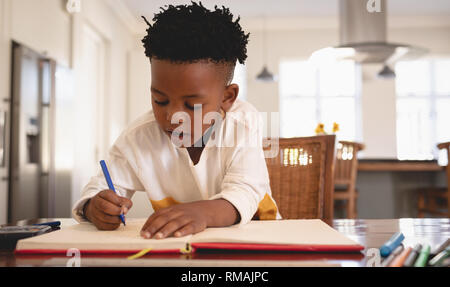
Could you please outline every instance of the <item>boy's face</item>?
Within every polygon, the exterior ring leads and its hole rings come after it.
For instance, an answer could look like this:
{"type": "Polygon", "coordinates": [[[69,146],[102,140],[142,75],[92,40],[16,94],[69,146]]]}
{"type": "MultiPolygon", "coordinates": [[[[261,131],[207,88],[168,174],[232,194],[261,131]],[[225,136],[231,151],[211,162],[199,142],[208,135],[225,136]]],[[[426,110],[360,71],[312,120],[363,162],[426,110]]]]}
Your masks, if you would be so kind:
{"type": "Polygon", "coordinates": [[[207,61],[192,63],[174,63],[167,60],[152,59],[151,64],[151,97],[152,105],[155,117],[160,127],[167,135],[171,137],[174,130],[182,124],[178,120],[172,123],[172,116],[176,113],[183,112],[190,117],[190,131],[179,134],[179,139],[185,141],[188,136],[192,147],[200,138],[211,125],[211,123],[203,123],[203,118],[207,113],[212,112],[221,113],[221,109],[225,112],[229,110],[237,97],[239,88],[236,84],[226,85],[225,80],[226,68],[220,68],[215,64],[207,61]],[[199,105],[201,105],[201,134],[194,134],[194,113],[199,114],[199,105]]]}

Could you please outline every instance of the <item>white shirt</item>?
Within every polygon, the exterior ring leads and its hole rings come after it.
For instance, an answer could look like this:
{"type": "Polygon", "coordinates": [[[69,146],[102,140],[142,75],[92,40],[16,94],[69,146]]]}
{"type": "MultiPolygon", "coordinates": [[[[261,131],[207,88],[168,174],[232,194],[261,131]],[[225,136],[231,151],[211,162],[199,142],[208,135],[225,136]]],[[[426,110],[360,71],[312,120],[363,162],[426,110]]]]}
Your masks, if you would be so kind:
{"type": "MultiPolygon", "coordinates": [[[[112,181],[117,192],[130,199],[135,191],[145,191],[155,211],[173,204],[220,198],[227,200],[238,210],[241,218],[240,224],[248,223],[253,217],[261,219],[281,219],[274,199],[272,199],[267,168],[262,147],[262,126],[256,109],[249,103],[236,100],[232,107],[206,144],[198,163],[194,165],[186,149],[177,147],[160,127],[156,120],[152,111],[147,112],[131,124],[119,137],[110,150],[106,161],[112,181]]],[[[103,174],[100,168],[98,174],[92,178],[82,191],[82,196],[74,206],[72,213],[74,218],[79,222],[86,221],[82,214],[84,203],[99,192],[108,188],[103,174]]]]}

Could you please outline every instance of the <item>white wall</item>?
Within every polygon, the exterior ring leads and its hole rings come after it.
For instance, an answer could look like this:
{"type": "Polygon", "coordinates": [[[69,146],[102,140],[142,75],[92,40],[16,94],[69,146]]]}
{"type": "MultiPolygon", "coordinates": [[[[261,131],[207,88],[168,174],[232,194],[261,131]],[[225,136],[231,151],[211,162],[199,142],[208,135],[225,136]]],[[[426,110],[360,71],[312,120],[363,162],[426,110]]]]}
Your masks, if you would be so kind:
{"type": "Polygon", "coordinates": [[[396,110],[395,83],[395,79],[377,79],[377,73],[382,69],[382,65],[364,65],[362,69],[363,76],[362,95],[362,134],[363,141],[366,145],[363,155],[366,158],[397,158],[396,133],[396,110]]]}
{"type": "Polygon", "coordinates": [[[137,45],[129,52],[128,59],[128,92],[129,94],[127,110],[128,111],[127,118],[128,122],[132,121],[150,109],[151,109],[150,90],[151,76],[150,65],[150,61],[145,55],[145,51],[141,43],[142,37],[136,35],[134,43],[137,45]]]}
{"type": "Polygon", "coordinates": [[[97,29],[100,34],[107,40],[109,45],[108,49],[107,64],[107,91],[106,89],[108,99],[106,103],[106,121],[108,124],[108,131],[106,135],[107,139],[105,143],[105,148],[109,147],[119,135],[127,122],[126,114],[127,98],[127,57],[129,52],[134,46],[134,38],[132,33],[124,23],[115,14],[106,3],[111,0],[85,0],[83,3],[83,12],[84,19],[97,29]]]}
{"type": "Polygon", "coordinates": [[[34,49],[38,52],[45,54],[62,64],[69,65],[71,53],[71,17],[64,9],[63,1],[55,0],[41,0],[37,1],[29,0],[3,0],[11,3],[10,11],[11,27],[11,38],[34,49]]]}
{"type": "MultiPolygon", "coordinates": [[[[65,7],[66,1],[58,0],[0,0],[0,64],[0,101],[2,106],[4,98],[9,98],[10,50],[10,42],[13,40],[23,44],[54,59],[60,64],[70,67],[74,70],[75,80],[75,87],[77,87],[77,80],[84,75],[80,69],[81,28],[84,24],[88,24],[99,33],[107,45],[105,75],[105,90],[106,98],[104,110],[104,137],[101,149],[105,153],[126,125],[128,121],[127,115],[128,77],[128,54],[134,47],[134,34],[131,29],[133,21],[127,21],[128,15],[117,0],[82,0],[81,12],[72,15],[67,12],[65,7]]],[[[76,200],[79,196],[81,189],[87,182],[77,180],[77,170],[73,171],[73,188],[72,201],[76,200]]],[[[3,219],[3,214],[6,210],[7,203],[4,197],[7,192],[0,184],[0,224],[3,219]]],[[[83,117],[83,110],[76,110],[74,118],[83,117]]],[[[82,138],[83,134],[73,134],[72,136],[82,138]]],[[[75,164],[80,155],[74,154],[75,164]]],[[[65,215],[70,216],[70,209],[65,215]]],[[[76,89],[75,94],[76,101],[76,93],[81,90],[76,89]]]]}
{"type": "MultiPolygon", "coordinates": [[[[83,26],[87,25],[93,29],[103,40],[105,47],[105,74],[104,72],[105,83],[103,87],[104,91],[104,98],[101,105],[98,109],[98,113],[102,114],[103,127],[99,127],[103,134],[102,138],[98,144],[99,158],[104,158],[109,148],[127,124],[127,80],[128,52],[133,48],[133,34],[123,22],[117,16],[107,3],[107,1],[100,0],[90,1],[82,1],[82,12],[74,15],[72,29],[72,36],[73,50],[71,62],[75,71],[76,82],[81,82],[85,74],[82,67],[83,49],[83,26]]],[[[73,194],[72,201],[77,200],[83,187],[89,180],[90,176],[81,172],[85,161],[76,162],[86,154],[86,149],[77,149],[75,156],[75,171],[73,183],[73,194]]],[[[81,92],[83,87],[77,86],[77,93],[81,92]]],[[[83,116],[83,110],[77,112],[77,116],[83,116]]],[[[75,135],[82,139],[84,135],[75,135]]],[[[92,168],[99,168],[98,164],[92,168]]]]}

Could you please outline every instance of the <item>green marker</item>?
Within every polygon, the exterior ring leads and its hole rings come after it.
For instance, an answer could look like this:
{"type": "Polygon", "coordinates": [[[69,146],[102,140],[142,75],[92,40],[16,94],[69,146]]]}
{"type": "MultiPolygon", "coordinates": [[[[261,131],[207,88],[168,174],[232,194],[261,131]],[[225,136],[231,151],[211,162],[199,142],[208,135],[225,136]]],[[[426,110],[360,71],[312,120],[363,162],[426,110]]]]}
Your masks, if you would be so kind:
{"type": "Polygon", "coordinates": [[[427,263],[430,252],[430,245],[426,244],[421,250],[419,256],[414,265],[414,267],[425,267],[427,263]]]}
{"type": "Polygon", "coordinates": [[[440,266],[443,261],[448,257],[450,256],[450,246],[447,247],[447,248],[438,254],[430,260],[429,265],[432,266],[440,266]]]}

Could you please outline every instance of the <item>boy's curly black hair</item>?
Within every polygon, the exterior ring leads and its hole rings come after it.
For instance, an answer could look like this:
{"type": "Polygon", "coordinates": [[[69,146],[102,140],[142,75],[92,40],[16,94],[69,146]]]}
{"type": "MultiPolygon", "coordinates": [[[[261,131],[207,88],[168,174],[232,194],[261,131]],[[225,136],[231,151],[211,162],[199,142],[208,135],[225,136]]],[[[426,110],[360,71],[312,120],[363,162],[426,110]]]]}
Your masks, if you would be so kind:
{"type": "Polygon", "coordinates": [[[176,63],[190,63],[204,60],[208,60],[217,63],[223,63],[235,65],[237,60],[243,65],[247,57],[247,46],[249,35],[244,33],[239,23],[240,17],[233,21],[233,16],[228,8],[222,7],[221,9],[215,6],[213,11],[206,9],[200,1],[199,4],[192,1],[190,5],[165,5],[166,9],[162,8],[160,13],[154,15],[153,21],[153,25],[149,23],[145,17],[143,17],[148,25],[147,34],[142,41],[145,48],[146,57],[172,61],[176,63]]]}

